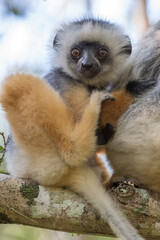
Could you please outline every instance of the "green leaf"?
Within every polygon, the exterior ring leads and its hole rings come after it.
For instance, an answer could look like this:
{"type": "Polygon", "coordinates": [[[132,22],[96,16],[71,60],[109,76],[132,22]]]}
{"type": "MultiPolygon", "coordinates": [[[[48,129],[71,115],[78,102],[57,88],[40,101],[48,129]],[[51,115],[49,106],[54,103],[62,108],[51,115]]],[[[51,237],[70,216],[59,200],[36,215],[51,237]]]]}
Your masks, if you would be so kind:
{"type": "Polygon", "coordinates": [[[3,160],[0,165],[0,173],[6,173],[6,165],[4,161],[5,160],[3,160]]]}
{"type": "Polygon", "coordinates": [[[4,149],[0,144],[0,151],[3,151],[4,149]]]}

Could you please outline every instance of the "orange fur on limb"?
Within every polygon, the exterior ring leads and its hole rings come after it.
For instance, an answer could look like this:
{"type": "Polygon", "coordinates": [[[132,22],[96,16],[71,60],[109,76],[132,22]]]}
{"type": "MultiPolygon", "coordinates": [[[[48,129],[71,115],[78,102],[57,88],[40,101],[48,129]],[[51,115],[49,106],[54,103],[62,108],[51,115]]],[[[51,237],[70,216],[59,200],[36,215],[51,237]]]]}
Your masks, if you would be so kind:
{"type": "MultiPolygon", "coordinates": [[[[11,112],[7,115],[8,119],[11,124],[13,133],[16,132],[16,139],[22,147],[33,149],[39,151],[40,145],[43,149],[45,142],[45,149],[50,148],[52,144],[59,149],[59,154],[72,166],[77,166],[77,159],[82,159],[82,162],[86,161],[89,157],[94,155],[96,138],[92,136],[94,131],[94,127],[97,120],[96,116],[97,112],[95,107],[98,100],[97,96],[92,104],[94,108],[94,118],[92,113],[91,115],[88,105],[88,110],[83,116],[83,120],[84,124],[80,123],[76,125],[74,132],[73,131],[75,124],[75,120],[73,117],[73,111],[70,112],[62,98],[47,84],[38,78],[30,75],[19,74],[9,77],[4,86],[1,98],[2,105],[11,112]],[[79,137],[81,135],[85,137],[80,141],[79,137]],[[11,104],[16,102],[16,108],[11,104]],[[26,118],[29,124],[26,127],[26,118]],[[74,152],[73,149],[73,141],[78,145],[74,144],[74,152]],[[80,154],[79,149],[84,149],[80,154]],[[22,109],[21,114],[17,113],[22,109]],[[88,129],[88,135],[85,129],[88,129]],[[71,134],[74,140],[71,140],[71,134]],[[84,131],[86,135],[82,135],[84,131]],[[14,117],[16,114],[16,121],[14,117]]],[[[125,90],[113,93],[116,101],[109,101],[107,100],[103,102],[102,107],[99,124],[100,127],[104,126],[108,122],[115,126],[119,118],[131,103],[133,99],[130,94],[126,94],[125,90]]],[[[106,184],[109,180],[109,174],[102,160],[96,156],[95,159],[95,164],[97,167],[101,167],[102,172],[102,182],[106,184]]],[[[79,112],[85,109],[85,105],[89,104],[89,100],[85,100],[80,109],[79,112]]],[[[84,88],[81,91],[85,96],[84,88]]],[[[73,91],[69,94],[73,96],[73,91]]]]}
{"type": "Polygon", "coordinates": [[[47,148],[54,144],[55,148],[59,149],[59,154],[69,165],[74,166],[79,165],[80,161],[85,162],[89,157],[94,155],[95,149],[96,137],[94,136],[94,132],[97,126],[97,122],[100,109],[100,103],[104,96],[104,93],[96,92],[92,94],[90,100],[83,113],[81,121],[75,124],[73,117],[64,101],[54,89],[37,77],[34,77],[30,75],[19,74],[15,75],[11,75],[8,79],[7,78],[2,90],[1,102],[7,113],[7,117],[11,125],[12,129],[19,144],[25,148],[31,148],[35,150],[41,146],[42,148],[45,142],[47,148]],[[83,152],[79,150],[83,148],[83,152]]]}
{"type": "Polygon", "coordinates": [[[113,97],[114,95],[115,100],[110,102],[104,101],[102,104],[101,112],[100,114],[99,127],[101,128],[103,127],[108,123],[112,124],[115,129],[118,121],[121,116],[128,108],[134,101],[134,98],[130,95],[132,94],[127,93],[125,89],[122,89],[124,90],[112,92],[113,97]]]}
{"type": "Polygon", "coordinates": [[[101,171],[101,181],[104,186],[108,185],[109,181],[110,181],[111,175],[107,169],[105,164],[102,159],[99,155],[99,153],[102,154],[104,154],[105,157],[106,154],[104,150],[104,152],[100,151],[102,152],[98,152],[97,151],[96,156],[95,162],[96,166],[100,167],[101,171]]]}
{"type": "MultiPolygon", "coordinates": [[[[72,166],[76,166],[80,161],[85,162],[89,157],[94,155],[95,151],[95,145],[96,139],[93,135],[95,128],[98,115],[97,116],[98,107],[96,112],[96,106],[98,99],[98,93],[94,93],[89,105],[88,94],[82,89],[79,91],[85,96],[87,95],[82,105],[78,112],[83,111],[88,103],[88,108],[82,116],[82,120],[77,125],[73,115],[73,109],[70,112],[64,101],[52,88],[40,79],[30,75],[18,74],[10,76],[6,81],[2,92],[1,99],[2,104],[7,110],[7,115],[8,119],[11,124],[13,133],[16,132],[15,136],[17,141],[22,147],[27,148],[34,149],[34,151],[39,151],[39,147],[43,148],[45,142],[45,150],[49,149],[53,144],[59,150],[59,154],[72,166]],[[80,153],[79,149],[84,149],[80,153]],[[27,119],[28,123],[26,126],[26,120],[27,119]],[[82,139],[78,138],[83,135],[82,139]],[[13,106],[13,102],[16,107],[13,106]]],[[[113,93],[116,101],[109,101],[107,100],[103,102],[102,107],[99,124],[100,127],[104,126],[108,122],[115,126],[119,118],[127,108],[133,101],[131,95],[122,90],[122,91],[113,93]]],[[[103,183],[107,183],[109,180],[109,174],[102,160],[96,156],[95,159],[95,166],[100,167],[103,173],[101,174],[103,183]]],[[[73,96],[73,91],[69,91],[70,95],[73,96]]]]}
{"type": "MultiPolygon", "coordinates": [[[[123,89],[123,90],[112,92],[113,97],[114,95],[115,100],[113,101],[104,101],[102,104],[99,122],[99,128],[103,128],[107,123],[113,124],[112,125],[116,130],[117,124],[117,123],[122,114],[127,110],[130,105],[134,102],[134,98],[130,94],[126,92],[126,89],[123,89]]],[[[101,177],[102,184],[107,186],[109,183],[111,176],[108,171],[101,157],[96,154],[95,161],[95,165],[100,166],[101,166],[102,170],[101,177]]],[[[98,146],[97,153],[103,153],[107,157],[106,151],[106,147],[105,146],[101,147],[103,146],[99,147],[98,146]]]]}

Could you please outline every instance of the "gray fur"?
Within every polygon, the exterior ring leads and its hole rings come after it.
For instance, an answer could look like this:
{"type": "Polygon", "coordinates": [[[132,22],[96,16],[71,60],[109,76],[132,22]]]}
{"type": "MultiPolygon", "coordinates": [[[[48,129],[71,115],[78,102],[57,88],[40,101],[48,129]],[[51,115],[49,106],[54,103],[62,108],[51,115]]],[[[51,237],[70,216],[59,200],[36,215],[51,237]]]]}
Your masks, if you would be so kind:
{"type": "Polygon", "coordinates": [[[134,67],[131,72],[131,78],[138,79],[147,79],[156,78],[159,76],[160,72],[160,60],[159,62],[160,56],[160,29],[157,28],[160,26],[160,20],[159,22],[149,29],[149,30],[141,41],[140,41],[135,50],[135,54],[133,56],[133,61],[134,67]]]}
{"type": "Polygon", "coordinates": [[[145,35],[138,43],[133,49],[132,53],[130,59],[129,57],[128,65],[125,69],[125,71],[122,76],[120,80],[114,84],[113,89],[118,89],[116,90],[123,88],[127,82],[135,80],[147,79],[151,79],[155,78],[157,79],[160,73],[160,26],[160,22],[159,20],[156,24],[149,28],[149,29],[145,35]]]}
{"type": "Polygon", "coordinates": [[[115,180],[121,176],[134,179],[140,184],[157,191],[160,191],[160,20],[157,24],[150,28],[146,35],[139,43],[136,48],[135,52],[132,57],[132,63],[129,67],[128,72],[128,76],[130,81],[137,79],[145,79],[144,80],[155,78],[157,81],[157,86],[143,95],[136,103],[132,104],[123,116],[119,120],[116,133],[113,140],[108,145],[107,151],[111,164],[115,170],[114,178],[115,180]]]}

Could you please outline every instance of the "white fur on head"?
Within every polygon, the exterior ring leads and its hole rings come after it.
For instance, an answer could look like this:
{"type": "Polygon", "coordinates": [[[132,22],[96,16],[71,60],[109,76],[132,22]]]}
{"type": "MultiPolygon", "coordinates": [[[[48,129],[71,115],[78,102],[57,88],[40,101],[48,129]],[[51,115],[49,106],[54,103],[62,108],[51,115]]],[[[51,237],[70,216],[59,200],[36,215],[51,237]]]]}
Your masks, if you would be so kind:
{"type": "Polygon", "coordinates": [[[54,68],[62,68],[67,74],[76,79],[79,79],[79,76],[75,75],[72,71],[69,66],[70,63],[67,60],[68,56],[73,45],[78,44],[81,42],[97,42],[108,47],[110,51],[111,59],[112,64],[108,65],[107,63],[103,65],[103,69],[102,72],[92,79],[85,79],[85,83],[92,85],[96,84],[97,85],[100,80],[103,87],[108,83],[116,81],[120,74],[123,70],[127,59],[130,54],[125,52],[127,48],[131,50],[131,46],[129,36],[125,35],[121,27],[106,21],[90,19],[85,19],[80,21],[79,21],[68,24],[64,24],[61,29],[56,35],[54,43],[55,47],[54,62],[54,68]]]}

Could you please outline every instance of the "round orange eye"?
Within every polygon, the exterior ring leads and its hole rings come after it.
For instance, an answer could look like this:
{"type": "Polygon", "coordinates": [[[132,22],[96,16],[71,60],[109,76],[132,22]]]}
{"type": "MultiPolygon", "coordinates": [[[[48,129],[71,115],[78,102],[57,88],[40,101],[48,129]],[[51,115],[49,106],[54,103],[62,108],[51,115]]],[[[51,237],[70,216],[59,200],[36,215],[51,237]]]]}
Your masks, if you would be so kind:
{"type": "Polygon", "coordinates": [[[80,49],[76,48],[72,49],[71,53],[74,58],[78,58],[80,55],[80,49]]]}
{"type": "Polygon", "coordinates": [[[100,48],[98,52],[98,54],[99,58],[104,59],[108,56],[108,51],[106,49],[102,48],[100,48]]]}

